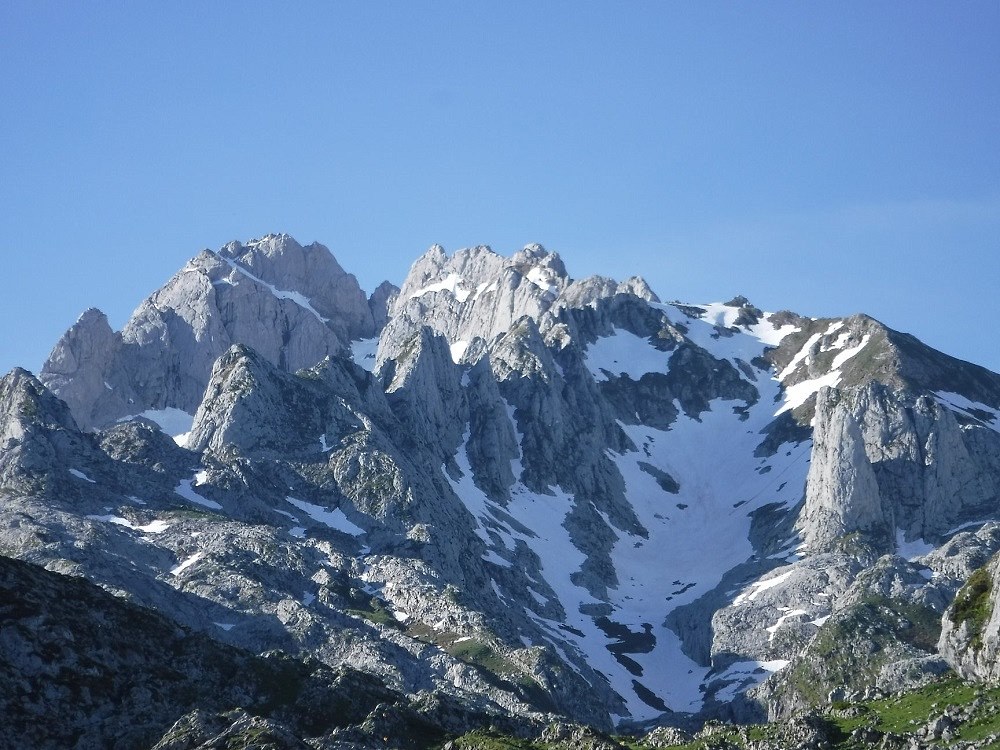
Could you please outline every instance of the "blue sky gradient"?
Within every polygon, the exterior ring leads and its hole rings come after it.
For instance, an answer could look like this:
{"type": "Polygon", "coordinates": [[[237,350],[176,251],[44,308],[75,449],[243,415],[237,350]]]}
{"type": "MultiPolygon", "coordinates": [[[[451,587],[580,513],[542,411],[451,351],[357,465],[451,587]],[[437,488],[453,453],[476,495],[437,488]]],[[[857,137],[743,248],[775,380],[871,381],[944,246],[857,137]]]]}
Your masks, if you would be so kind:
{"type": "Polygon", "coordinates": [[[87,306],[101,307],[119,328],[134,307],[200,249],[278,231],[325,243],[369,291],[385,277],[400,284],[411,262],[435,241],[450,250],[480,243],[507,254],[532,241],[561,253],[572,275],[645,276],[661,298],[711,302],[743,293],[763,309],[787,308],[813,316],[866,312],[947,352],[1000,371],[1000,2],[689,3],[493,2],[285,3],[75,3],[11,0],[0,5],[0,258],[0,370],[20,365],[36,371],[59,336],[87,306]]]}

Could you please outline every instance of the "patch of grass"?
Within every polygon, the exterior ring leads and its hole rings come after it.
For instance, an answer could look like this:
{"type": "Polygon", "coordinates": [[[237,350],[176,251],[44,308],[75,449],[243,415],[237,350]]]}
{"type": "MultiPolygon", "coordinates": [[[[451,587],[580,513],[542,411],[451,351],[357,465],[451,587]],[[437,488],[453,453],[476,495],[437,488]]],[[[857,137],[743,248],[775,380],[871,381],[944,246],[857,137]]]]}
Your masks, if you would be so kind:
{"type": "Polygon", "coordinates": [[[947,705],[965,705],[973,700],[975,693],[975,687],[956,678],[932,683],[920,689],[895,697],[873,702],[869,706],[875,720],[875,725],[879,730],[900,733],[913,731],[916,726],[925,724],[933,717],[943,712],[947,705]]]}
{"type": "Polygon", "coordinates": [[[499,676],[508,676],[519,672],[515,666],[505,658],[499,654],[489,645],[473,638],[468,640],[461,640],[444,647],[449,654],[465,662],[482,668],[499,676]]]}
{"type": "Polygon", "coordinates": [[[975,571],[957,594],[951,613],[951,618],[956,627],[966,624],[970,634],[970,646],[977,651],[982,647],[981,633],[992,612],[992,603],[989,595],[994,584],[986,566],[975,571]]]}
{"type": "Polygon", "coordinates": [[[365,619],[370,622],[390,627],[399,628],[400,625],[393,615],[385,607],[381,601],[373,596],[366,605],[363,605],[359,608],[349,608],[345,610],[346,614],[365,619]]]}

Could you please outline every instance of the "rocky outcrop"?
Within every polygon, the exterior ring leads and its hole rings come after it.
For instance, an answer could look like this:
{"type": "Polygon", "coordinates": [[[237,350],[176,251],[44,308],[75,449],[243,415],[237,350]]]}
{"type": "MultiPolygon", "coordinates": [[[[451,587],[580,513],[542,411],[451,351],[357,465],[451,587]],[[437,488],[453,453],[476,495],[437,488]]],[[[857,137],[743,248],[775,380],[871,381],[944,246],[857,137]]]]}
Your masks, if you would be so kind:
{"type": "Polygon", "coordinates": [[[958,593],[943,617],[939,648],[943,656],[957,673],[966,678],[992,682],[1000,681],[1000,607],[997,603],[1000,595],[1000,556],[994,556],[986,565],[975,570],[958,593]]]}
{"type": "Polygon", "coordinates": [[[805,543],[814,551],[827,551],[841,538],[850,533],[859,532],[884,546],[889,545],[895,520],[883,502],[873,470],[865,452],[865,445],[857,422],[849,409],[840,407],[840,392],[823,389],[817,399],[812,455],[804,505],[798,523],[805,543]]]}
{"type": "Polygon", "coordinates": [[[113,333],[101,313],[89,310],[58,343],[43,368],[40,379],[68,403],[80,426],[89,430],[125,416],[171,407],[193,414],[201,400],[215,361],[233,344],[248,345],[268,361],[289,372],[314,365],[328,355],[344,355],[351,339],[369,338],[379,333],[373,316],[392,296],[391,288],[383,286],[372,307],[353,276],[345,272],[326,248],[317,244],[302,247],[288,235],[272,235],[246,244],[230,243],[216,253],[205,250],[136,309],[120,333],[113,333]]]}
{"type": "Polygon", "coordinates": [[[987,425],[966,419],[964,426],[958,421],[962,416],[930,396],[894,391],[879,383],[869,382],[857,390],[823,389],[817,397],[812,461],[800,526],[808,543],[818,549],[826,549],[839,537],[858,531],[881,552],[895,549],[894,535],[903,540],[938,539],[966,520],[980,518],[991,513],[1000,494],[997,478],[1000,467],[1000,434],[987,425]]]}

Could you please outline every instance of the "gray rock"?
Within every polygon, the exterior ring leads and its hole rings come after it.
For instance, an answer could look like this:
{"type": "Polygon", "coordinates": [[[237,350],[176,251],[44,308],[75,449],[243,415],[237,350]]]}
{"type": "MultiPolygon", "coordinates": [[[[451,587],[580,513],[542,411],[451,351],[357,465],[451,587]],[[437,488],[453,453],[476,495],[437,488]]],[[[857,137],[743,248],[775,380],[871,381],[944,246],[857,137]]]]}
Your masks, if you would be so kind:
{"type": "Polygon", "coordinates": [[[812,453],[805,502],[798,522],[803,538],[812,552],[830,550],[840,538],[853,532],[860,532],[884,545],[889,543],[894,522],[891,510],[886,508],[881,497],[875,475],[867,456],[859,426],[852,413],[844,406],[839,392],[826,388],[820,391],[817,401],[812,453]]]}

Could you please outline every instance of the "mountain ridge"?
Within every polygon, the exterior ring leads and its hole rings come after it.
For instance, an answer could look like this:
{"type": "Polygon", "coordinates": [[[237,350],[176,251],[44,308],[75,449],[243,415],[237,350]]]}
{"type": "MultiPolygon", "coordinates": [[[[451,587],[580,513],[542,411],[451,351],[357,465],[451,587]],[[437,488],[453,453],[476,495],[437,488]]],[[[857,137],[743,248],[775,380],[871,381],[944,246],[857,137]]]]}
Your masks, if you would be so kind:
{"type": "MultiPolygon", "coordinates": [[[[760,311],[744,298],[705,305],[662,303],[643,280],[571,279],[560,256],[533,244],[507,259],[482,246],[447,254],[437,245],[417,259],[400,288],[384,285],[367,297],[322,245],[301,246],[285,234],[198,254],[115,333],[99,311],[87,311],[57,344],[38,380],[19,370],[3,379],[0,545],[3,553],[81,574],[225,641],[253,650],[279,648],[372,673],[403,694],[430,688],[511,715],[561,714],[606,730],[697,719],[778,717],[812,700],[792,685],[827,633],[867,590],[939,619],[978,561],[996,552],[1000,465],[1000,375],[944,355],[863,315],[828,320],[760,311]]],[[[899,640],[896,660],[857,679],[900,687],[931,679],[941,671],[937,654],[899,640]]]]}

